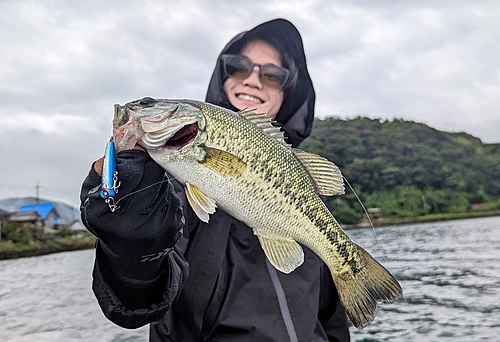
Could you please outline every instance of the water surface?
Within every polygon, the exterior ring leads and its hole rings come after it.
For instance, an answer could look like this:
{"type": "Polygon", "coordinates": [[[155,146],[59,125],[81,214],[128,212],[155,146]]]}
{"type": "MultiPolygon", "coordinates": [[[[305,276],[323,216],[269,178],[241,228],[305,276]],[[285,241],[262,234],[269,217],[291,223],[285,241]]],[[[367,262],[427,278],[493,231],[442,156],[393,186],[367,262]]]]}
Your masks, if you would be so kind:
{"type": "Polygon", "coordinates": [[[347,231],[349,235],[375,255],[395,276],[400,282],[404,291],[405,299],[389,304],[382,304],[378,315],[373,323],[362,331],[351,330],[354,341],[500,341],[500,217],[492,217],[419,224],[376,228],[377,244],[372,229],[360,229],[347,231]]]}
{"type": "MultiPolygon", "coordinates": [[[[374,322],[362,331],[351,328],[352,342],[395,341],[500,341],[500,217],[485,218],[374,228],[349,230],[348,234],[377,258],[395,275],[403,287],[405,298],[395,303],[382,304],[374,322]]],[[[63,331],[87,341],[146,342],[148,333],[147,328],[127,330],[110,323],[101,312],[91,290],[91,275],[94,253],[93,249],[22,259],[0,261],[0,342],[24,335],[49,331],[63,331]]]]}

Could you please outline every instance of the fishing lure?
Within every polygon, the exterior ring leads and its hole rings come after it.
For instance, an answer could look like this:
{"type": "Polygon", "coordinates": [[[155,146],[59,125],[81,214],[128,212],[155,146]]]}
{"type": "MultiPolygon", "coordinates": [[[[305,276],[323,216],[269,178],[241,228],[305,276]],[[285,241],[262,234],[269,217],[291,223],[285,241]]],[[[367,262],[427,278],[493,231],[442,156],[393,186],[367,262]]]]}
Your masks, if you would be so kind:
{"type": "Polygon", "coordinates": [[[118,191],[118,187],[121,185],[118,179],[118,172],[116,169],[116,162],[115,145],[113,140],[111,139],[106,145],[104,157],[103,168],[101,180],[101,187],[100,196],[105,199],[106,203],[110,206],[111,211],[115,211],[117,208],[114,202],[114,197],[118,191]]]}

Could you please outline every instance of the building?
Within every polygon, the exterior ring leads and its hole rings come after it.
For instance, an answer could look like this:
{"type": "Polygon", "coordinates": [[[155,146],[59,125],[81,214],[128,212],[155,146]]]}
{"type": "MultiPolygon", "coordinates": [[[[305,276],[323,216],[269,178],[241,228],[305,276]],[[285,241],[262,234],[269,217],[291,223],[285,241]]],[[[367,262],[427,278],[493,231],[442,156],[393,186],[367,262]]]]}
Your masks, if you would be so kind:
{"type": "Polygon", "coordinates": [[[11,214],[10,212],[1,208],[0,209],[0,242],[2,239],[2,234],[1,236],[2,226],[2,221],[7,219],[11,214]]]}
{"type": "Polygon", "coordinates": [[[79,209],[61,202],[34,197],[26,197],[22,198],[0,199],[0,218],[5,221],[13,221],[21,223],[32,224],[38,223],[39,226],[47,225],[54,228],[60,229],[81,230],[86,230],[81,222],[79,209]]]}
{"type": "Polygon", "coordinates": [[[1,208],[0,209],[0,221],[8,218],[12,213],[8,211],[1,208]]]}
{"type": "Polygon", "coordinates": [[[44,227],[50,229],[58,229],[59,220],[60,216],[56,209],[52,203],[39,203],[37,204],[23,205],[14,213],[9,216],[9,221],[18,222],[32,223],[39,227],[44,227]]]}

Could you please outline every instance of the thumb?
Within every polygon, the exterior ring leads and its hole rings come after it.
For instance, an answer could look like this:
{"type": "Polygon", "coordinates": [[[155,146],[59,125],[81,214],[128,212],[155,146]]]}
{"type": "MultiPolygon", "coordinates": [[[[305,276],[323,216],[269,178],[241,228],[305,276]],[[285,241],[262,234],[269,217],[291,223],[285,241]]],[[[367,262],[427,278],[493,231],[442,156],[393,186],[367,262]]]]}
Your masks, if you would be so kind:
{"type": "Polygon", "coordinates": [[[105,157],[102,157],[95,161],[94,166],[94,170],[100,175],[102,175],[103,166],[104,158],[105,157]]]}

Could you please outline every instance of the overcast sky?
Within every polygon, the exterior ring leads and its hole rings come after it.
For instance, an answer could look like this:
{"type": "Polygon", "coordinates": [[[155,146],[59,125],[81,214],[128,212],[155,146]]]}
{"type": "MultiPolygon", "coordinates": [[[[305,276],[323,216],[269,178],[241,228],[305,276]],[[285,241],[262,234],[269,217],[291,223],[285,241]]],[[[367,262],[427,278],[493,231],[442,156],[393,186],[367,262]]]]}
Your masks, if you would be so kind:
{"type": "Polygon", "coordinates": [[[303,36],[309,68],[317,94],[316,112],[318,117],[335,116],[346,118],[361,116],[386,119],[399,118],[425,123],[439,130],[470,133],[486,143],[500,143],[500,1],[464,0],[373,1],[297,0],[232,1],[214,0],[150,1],[0,0],[0,198],[35,196],[35,186],[40,184],[40,197],[78,206],[80,186],[93,161],[101,155],[110,136],[114,103],[122,104],[146,96],[166,98],[190,98],[202,100],[219,51],[236,34],[269,19],[282,17],[293,21],[303,36]]]}

